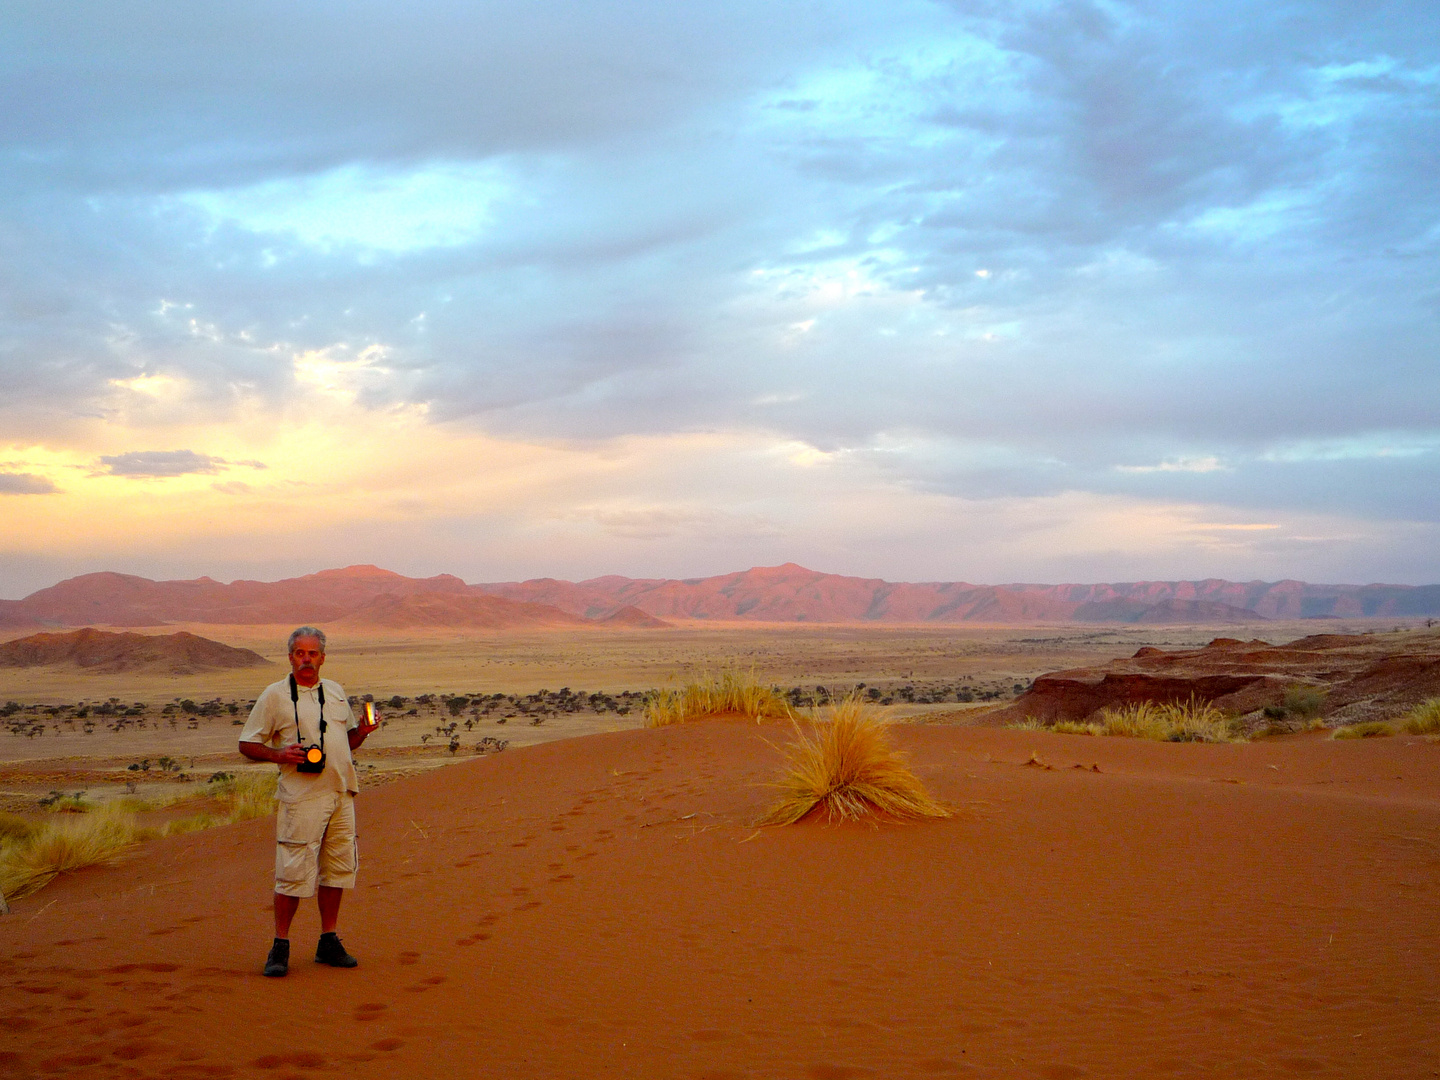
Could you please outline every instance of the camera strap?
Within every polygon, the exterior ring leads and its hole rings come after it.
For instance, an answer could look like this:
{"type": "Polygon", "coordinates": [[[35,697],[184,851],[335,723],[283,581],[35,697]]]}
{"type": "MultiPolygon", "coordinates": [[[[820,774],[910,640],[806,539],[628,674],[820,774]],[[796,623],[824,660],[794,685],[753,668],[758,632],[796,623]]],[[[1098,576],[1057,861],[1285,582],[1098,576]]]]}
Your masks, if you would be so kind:
{"type": "MultiPolygon", "coordinates": [[[[319,745],[323,756],[325,736],[327,725],[324,715],[325,698],[322,680],[317,682],[316,686],[320,710],[319,729],[319,745]]],[[[293,672],[289,677],[290,693],[297,731],[297,743],[302,744],[304,742],[298,715],[298,685],[293,672]]]]}

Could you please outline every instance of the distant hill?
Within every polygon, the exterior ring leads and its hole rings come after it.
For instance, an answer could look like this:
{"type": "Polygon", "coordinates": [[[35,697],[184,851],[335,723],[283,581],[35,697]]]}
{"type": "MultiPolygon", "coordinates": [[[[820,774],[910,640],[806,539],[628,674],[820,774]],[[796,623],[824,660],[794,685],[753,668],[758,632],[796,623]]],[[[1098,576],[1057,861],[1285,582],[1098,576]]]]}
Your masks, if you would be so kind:
{"type": "MultiPolygon", "coordinates": [[[[622,629],[640,623],[591,619],[534,600],[499,597],[448,574],[418,580],[365,564],[273,582],[243,581],[223,584],[207,577],[186,581],[156,581],[105,571],[68,579],[18,601],[0,601],[0,628],[94,626],[150,627],[178,623],[297,626],[301,624],[363,626],[396,629],[444,628],[513,631],[587,627],[622,629]]],[[[617,602],[601,613],[608,616],[625,606],[617,602]]]]}
{"type": "Polygon", "coordinates": [[[611,575],[575,583],[548,578],[478,586],[495,595],[544,603],[593,618],[624,603],[662,619],[917,623],[1028,622],[1225,623],[1285,618],[1440,615],[1440,586],[1354,585],[1313,585],[1297,581],[1239,583],[1220,580],[1077,585],[977,585],[964,582],[901,583],[820,573],[792,563],[706,578],[686,579],[633,579],[611,575]]]}
{"type": "Polygon", "coordinates": [[[1223,580],[1053,585],[1028,584],[980,585],[963,582],[902,583],[821,573],[791,563],[705,578],[643,580],[612,575],[576,582],[548,578],[471,585],[449,574],[416,580],[372,566],[353,566],[275,582],[159,581],[109,572],[78,576],[16,601],[0,601],[0,628],[99,626],[143,627],[182,623],[270,625],[329,624],[391,628],[448,628],[496,631],[582,627],[623,630],[657,628],[677,620],[909,624],[1078,622],[1159,624],[1242,623],[1271,619],[1440,616],[1440,585],[1316,585],[1295,581],[1237,583],[1223,580]]]}
{"type": "Polygon", "coordinates": [[[452,628],[499,630],[581,627],[592,625],[589,620],[548,605],[509,600],[484,594],[418,593],[403,595],[388,593],[367,601],[355,610],[337,621],[337,625],[369,626],[393,629],[452,628]]]}
{"type": "Polygon", "coordinates": [[[78,667],[95,674],[113,674],[127,672],[148,672],[185,675],[216,670],[269,666],[271,662],[251,650],[233,647],[186,632],[163,635],[145,635],[134,633],[117,633],[87,628],[65,633],[41,633],[0,644],[0,668],[23,668],[60,665],[78,667]]]}

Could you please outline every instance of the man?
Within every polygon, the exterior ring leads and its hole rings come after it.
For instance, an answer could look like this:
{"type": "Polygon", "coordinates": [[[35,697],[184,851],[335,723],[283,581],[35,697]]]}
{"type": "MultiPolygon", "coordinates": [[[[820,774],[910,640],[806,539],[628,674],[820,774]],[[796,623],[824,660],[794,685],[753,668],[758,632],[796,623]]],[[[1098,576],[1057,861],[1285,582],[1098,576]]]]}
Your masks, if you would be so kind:
{"type": "Polygon", "coordinates": [[[351,754],[379,724],[357,723],[341,685],[319,677],[325,657],[326,637],[321,630],[307,626],[292,631],[287,644],[292,675],[267,687],[258,697],[240,736],[239,751],[248,759],[279,764],[274,915],[275,938],[262,973],[270,977],[283,976],[288,972],[290,924],[302,898],[317,894],[322,932],[314,959],[336,967],[353,968],[359,962],[343,948],[336,931],[343,890],[354,886],[358,865],[354,805],[359,786],[351,754]]]}

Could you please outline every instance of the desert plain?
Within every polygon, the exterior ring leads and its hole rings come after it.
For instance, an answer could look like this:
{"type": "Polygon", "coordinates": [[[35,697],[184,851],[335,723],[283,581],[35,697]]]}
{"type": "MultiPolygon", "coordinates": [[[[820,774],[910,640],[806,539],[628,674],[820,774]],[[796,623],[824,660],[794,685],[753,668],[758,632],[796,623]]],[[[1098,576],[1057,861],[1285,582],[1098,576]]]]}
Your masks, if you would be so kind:
{"type": "MultiPolygon", "coordinates": [[[[731,1078],[1264,1076],[1440,1076],[1440,893],[1440,744],[1418,736],[1337,740],[1321,729],[1214,746],[988,727],[983,718],[1048,671],[1098,664],[1143,648],[1192,649],[1218,635],[1288,642],[1317,628],[1269,622],[1251,627],[883,627],[706,626],[488,636],[445,633],[336,635],[324,674],[378,700],[388,725],[361,751],[361,879],[342,910],[341,935],[362,966],[349,972],[311,964],[315,909],[302,906],[287,979],[258,975],[269,939],[273,823],[262,819],[146,842],[117,863],[65,874],[0,917],[0,1076],[247,1077],[394,1076],[731,1078]],[[758,827],[792,734],[787,725],[710,719],[657,730],[640,727],[639,694],[733,665],[796,693],[876,687],[913,769],[953,815],[942,820],[758,827]]],[[[188,676],[28,668],[0,672],[0,700],[17,702],[31,727],[0,733],[0,787],[16,809],[51,791],[181,790],[238,763],[235,721],[264,684],[282,676],[284,627],[186,627],[262,655],[271,665],[188,676]],[[121,726],[112,707],[91,729],[46,710],[81,703],[145,708],[121,726]],[[166,756],[179,770],[128,769],[166,756]]],[[[1388,633],[1393,627],[1359,620],[1324,630],[1388,633]]]]}

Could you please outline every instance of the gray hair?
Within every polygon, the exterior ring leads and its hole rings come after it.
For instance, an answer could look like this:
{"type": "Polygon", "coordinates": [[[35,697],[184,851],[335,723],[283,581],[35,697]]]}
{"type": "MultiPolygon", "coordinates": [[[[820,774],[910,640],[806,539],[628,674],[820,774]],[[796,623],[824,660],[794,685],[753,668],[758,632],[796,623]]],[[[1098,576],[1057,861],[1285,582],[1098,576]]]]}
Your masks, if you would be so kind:
{"type": "Polygon", "coordinates": [[[321,654],[325,652],[327,644],[326,636],[322,630],[309,626],[301,626],[290,633],[287,644],[287,655],[293,651],[296,643],[300,638],[306,637],[315,638],[319,642],[321,654]]]}

